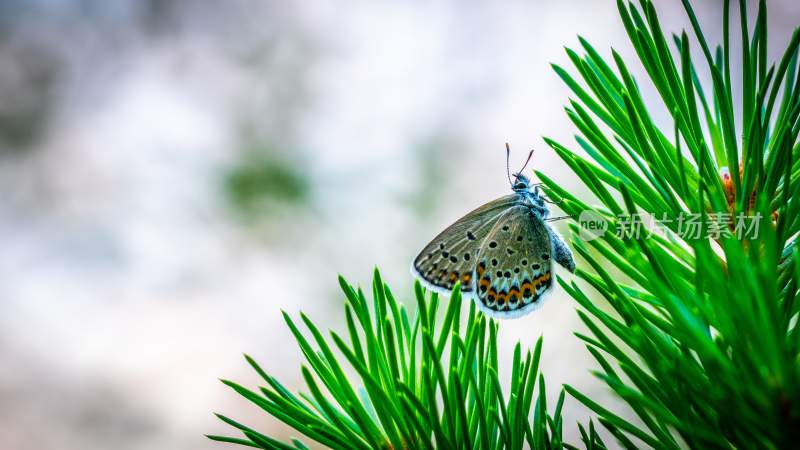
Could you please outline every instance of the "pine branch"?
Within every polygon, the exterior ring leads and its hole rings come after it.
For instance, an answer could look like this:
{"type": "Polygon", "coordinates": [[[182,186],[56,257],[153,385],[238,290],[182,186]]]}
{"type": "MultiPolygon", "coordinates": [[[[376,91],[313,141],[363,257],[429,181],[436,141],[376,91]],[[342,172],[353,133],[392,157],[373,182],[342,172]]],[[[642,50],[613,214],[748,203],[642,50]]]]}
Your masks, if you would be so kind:
{"type": "MultiPolygon", "coordinates": [[[[743,1],[739,3],[743,65],[730,67],[729,2],[724,3],[724,43],[712,53],[689,1],[683,2],[693,29],[673,37],[674,49],[670,50],[652,2],[642,0],[639,7],[617,1],[623,24],[638,57],[673,120],[673,130],[660,130],[655,124],[626,63],[612,48],[613,64],[608,63],[582,38],[583,55],[567,49],[579,79],[560,67],[553,67],[577,97],[566,111],[580,132],[577,141],[586,158],[550,139],[545,140],[586,185],[602,206],[591,207],[539,172],[550,196],[563,199],[561,206],[569,216],[606,220],[610,230],[598,239],[572,224],[574,247],[590,267],[577,272],[590,288],[574,283],[560,282],[582,308],[579,314],[592,336],[579,335],[601,367],[597,375],[624,401],[644,426],[636,426],[567,385],[567,392],[597,413],[600,421],[624,447],[645,445],[655,448],[787,448],[800,442],[800,335],[797,324],[799,307],[796,235],[800,229],[800,198],[798,194],[800,111],[798,56],[800,32],[796,29],[779,63],[768,63],[766,5],[761,1],[751,34],[743,1]],[[663,236],[633,238],[621,232],[632,217],[663,218],[663,236]],[[760,232],[743,238],[727,219],[749,217],[760,232]],[[702,236],[686,236],[680,218],[696,217],[702,236]],[[735,104],[732,84],[738,76],[742,83],[741,104],[735,104]],[[607,301],[611,311],[590,301],[589,289],[607,301]],[[705,61],[693,62],[690,46],[699,45],[705,61]],[[712,82],[704,91],[697,74],[705,72],[712,82]],[[739,128],[733,119],[743,117],[739,128]]],[[[582,430],[585,445],[594,445],[595,439],[582,430]]]]}
{"type": "MultiPolygon", "coordinates": [[[[327,339],[310,318],[300,314],[305,331],[285,312],[285,320],[307,361],[301,369],[308,392],[293,394],[247,355],[246,360],[266,383],[254,391],[230,381],[222,381],[237,393],[307,438],[333,449],[524,449],[563,449],[561,410],[565,396],[563,390],[553,413],[548,412],[543,377],[538,370],[543,339],[538,340],[533,350],[523,353],[519,342],[515,348],[512,363],[510,390],[504,393],[498,375],[497,323],[478,313],[471,302],[466,322],[462,323],[460,288],[455,288],[443,313],[436,313],[440,302],[436,293],[428,295],[418,283],[414,286],[418,312],[411,317],[405,306],[396,300],[376,269],[372,289],[372,301],[340,277],[340,283],[346,298],[345,307],[347,333],[344,337],[332,331],[327,339]],[[357,373],[357,381],[347,377],[348,370],[357,373]]],[[[281,442],[219,414],[220,419],[242,433],[243,437],[208,436],[214,440],[265,449],[289,449],[306,448],[300,441],[281,442]]]]}

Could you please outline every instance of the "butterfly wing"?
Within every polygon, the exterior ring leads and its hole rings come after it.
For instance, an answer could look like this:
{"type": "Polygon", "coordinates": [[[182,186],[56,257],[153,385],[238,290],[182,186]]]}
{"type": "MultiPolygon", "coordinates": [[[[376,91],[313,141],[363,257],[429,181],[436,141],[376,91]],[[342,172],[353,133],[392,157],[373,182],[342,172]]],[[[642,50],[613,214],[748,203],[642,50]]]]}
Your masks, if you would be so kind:
{"type": "Polygon", "coordinates": [[[428,288],[438,292],[449,293],[457,281],[461,281],[462,292],[472,292],[474,288],[473,281],[475,264],[481,244],[499,218],[520,200],[518,194],[511,194],[492,201],[474,210],[458,220],[435,237],[419,254],[413,262],[412,272],[421,279],[428,288]]]}
{"type": "Polygon", "coordinates": [[[475,298],[479,306],[484,312],[493,317],[510,318],[519,317],[539,307],[554,283],[555,278],[552,264],[553,246],[549,231],[545,223],[524,206],[518,205],[508,209],[494,225],[482,243],[478,255],[477,264],[474,277],[476,286],[475,298]]]}

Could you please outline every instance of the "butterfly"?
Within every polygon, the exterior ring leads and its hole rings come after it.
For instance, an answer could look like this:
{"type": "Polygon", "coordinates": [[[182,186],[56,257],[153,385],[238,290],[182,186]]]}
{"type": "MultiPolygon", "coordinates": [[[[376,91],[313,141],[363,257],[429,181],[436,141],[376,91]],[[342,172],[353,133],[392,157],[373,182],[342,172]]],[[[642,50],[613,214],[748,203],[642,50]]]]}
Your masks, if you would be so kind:
{"type": "Polygon", "coordinates": [[[489,316],[499,318],[513,318],[520,317],[540,307],[553,288],[556,278],[554,261],[572,273],[576,269],[572,253],[558,232],[549,225],[550,213],[538,184],[533,184],[522,172],[532,157],[532,150],[522,170],[512,175],[508,169],[510,150],[507,143],[507,174],[513,193],[484,204],[453,223],[433,239],[416,257],[412,266],[412,272],[428,288],[436,292],[449,294],[458,281],[463,295],[472,297],[479,309],[489,316]]]}

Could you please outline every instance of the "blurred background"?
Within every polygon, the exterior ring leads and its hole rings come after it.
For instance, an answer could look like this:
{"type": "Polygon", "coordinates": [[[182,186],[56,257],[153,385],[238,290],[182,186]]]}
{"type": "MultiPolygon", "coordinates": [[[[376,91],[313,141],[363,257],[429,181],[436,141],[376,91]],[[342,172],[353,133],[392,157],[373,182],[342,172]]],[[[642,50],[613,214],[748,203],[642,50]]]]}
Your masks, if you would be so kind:
{"type": "MultiPolygon", "coordinates": [[[[2,0],[0,10],[0,449],[223,449],[202,434],[230,432],[211,415],[217,410],[279,438],[296,434],[249,405],[218,382],[219,376],[252,385],[258,381],[240,355],[246,351],[291,388],[300,388],[300,355],[279,311],[308,313],[323,328],[343,329],[342,300],[335,277],[341,273],[352,282],[368,284],[376,264],[401,300],[410,301],[412,279],[407,268],[415,255],[441,229],[471,209],[508,191],[503,143],[512,143],[512,166],[520,165],[530,148],[537,149],[532,165],[585,196],[579,182],[541,141],[543,134],[573,146],[573,128],[562,111],[570,94],[550,68],[551,61],[569,67],[563,46],[575,47],[580,33],[606,56],[612,44],[630,62],[633,54],[612,1],[453,2],[287,2],[276,0],[2,0]]],[[[583,329],[567,296],[558,291],[539,312],[501,325],[500,342],[507,362],[518,339],[529,345],[544,334],[543,368],[552,397],[565,382],[601,399],[609,396],[587,371],[595,365],[572,332],[583,329]]],[[[800,20],[800,6],[792,0],[770,1],[770,46],[777,55],[800,20]]],[[[695,2],[710,41],[719,40],[721,2],[695,2]]],[[[678,1],[656,1],[664,29],[678,31],[688,25],[678,1]]],[[[589,413],[570,398],[565,406],[566,435],[575,442],[577,420],[587,421],[589,413]]],[[[631,63],[647,98],[655,96],[639,65],[631,63]]]]}

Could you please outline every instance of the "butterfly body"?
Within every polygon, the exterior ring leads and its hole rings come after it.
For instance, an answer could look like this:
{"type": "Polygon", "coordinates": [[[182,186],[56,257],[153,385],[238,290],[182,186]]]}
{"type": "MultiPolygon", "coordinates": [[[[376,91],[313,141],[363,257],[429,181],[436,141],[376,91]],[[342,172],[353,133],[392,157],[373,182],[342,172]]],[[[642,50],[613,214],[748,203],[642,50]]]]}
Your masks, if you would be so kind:
{"type": "Polygon", "coordinates": [[[472,297],[483,312],[493,317],[506,318],[520,317],[538,308],[555,285],[554,260],[571,272],[576,268],[571,252],[559,234],[547,224],[549,210],[537,187],[522,175],[517,174],[512,186],[513,193],[483,205],[458,220],[433,239],[414,260],[412,271],[429,289],[448,294],[458,281],[464,295],[472,297]]]}

